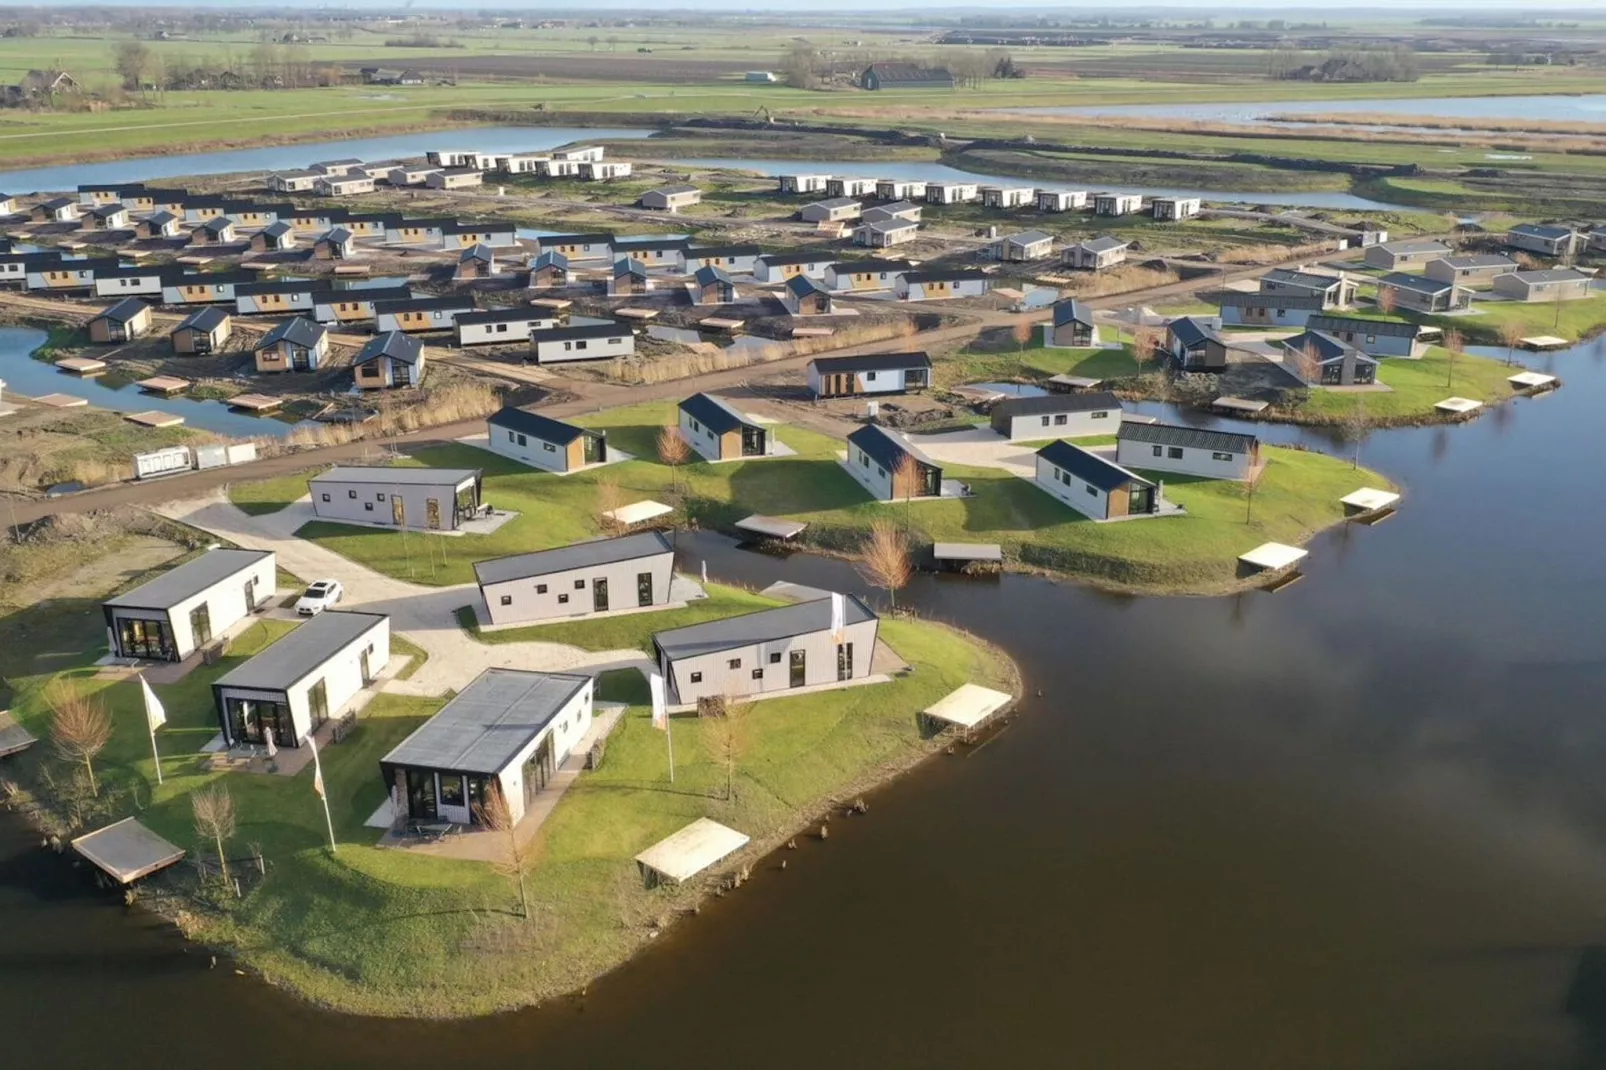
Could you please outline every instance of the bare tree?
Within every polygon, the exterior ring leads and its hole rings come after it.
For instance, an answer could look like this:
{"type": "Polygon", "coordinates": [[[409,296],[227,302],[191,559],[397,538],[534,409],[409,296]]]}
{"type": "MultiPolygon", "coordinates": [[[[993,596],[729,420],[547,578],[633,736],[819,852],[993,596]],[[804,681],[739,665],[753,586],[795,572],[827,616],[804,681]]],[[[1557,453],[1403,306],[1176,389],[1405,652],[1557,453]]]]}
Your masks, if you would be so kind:
{"type": "Polygon", "coordinates": [[[1011,336],[1017,343],[1019,353],[1023,353],[1024,349],[1033,339],[1036,329],[1034,324],[1024,320],[1015,324],[1011,329],[1011,336]]]}
{"type": "Polygon", "coordinates": [[[624,503],[623,492],[616,478],[600,478],[595,485],[595,516],[600,529],[609,534],[617,534],[624,525],[617,514],[624,503]]]}
{"type": "Polygon", "coordinates": [[[1377,291],[1376,304],[1379,310],[1387,315],[1392,315],[1396,310],[1398,303],[1398,293],[1392,286],[1380,286],[1377,291]]]}
{"type": "Polygon", "coordinates": [[[1141,326],[1134,328],[1132,352],[1137,372],[1141,377],[1145,365],[1154,360],[1158,355],[1161,343],[1160,333],[1154,327],[1141,326]]]}
{"type": "Polygon", "coordinates": [[[191,796],[196,833],[199,838],[209,840],[214,844],[223,881],[229,883],[229,873],[225,843],[235,834],[237,827],[235,804],[226,786],[220,782],[215,782],[209,786],[197,791],[191,796]]]}
{"type": "Polygon", "coordinates": [[[906,538],[891,521],[881,519],[873,522],[870,535],[865,545],[859,570],[869,584],[887,591],[892,608],[896,611],[896,592],[907,584],[913,572],[906,538]]]}
{"type": "Polygon", "coordinates": [[[1447,389],[1452,387],[1455,367],[1464,350],[1464,337],[1461,331],[1452,328],[1444,333],[1442,344],[1446,352],[1446,364],[1447,370],[1446,385],[1447,389]]]}
{"type": "Polygon", "coordinates": [[[63,683],[53,687],[47,698],[52,711],[51,735],[54,748],[63,761],[82,764],[87,774],[92,794],[98,795],[98,785],[94,770],[94,760],[110,740],[114,728],[108,710],[102,702],[88,697],[71,685],[63,683]]]}
{"type": "Polygon", "coordinates": [[[742,701],[728,696],[723,701],[721,714],[712,720],[710,739],[711,749],[715,757],[725,765],[726,776],[725,801],[734,801],[734,771],[746,749],[749,739],[749,717],[754,705],[752,701],[742,701]]]}
{"type": "Polygon", "coordinates": [[[678,468],[687,462],[690,456],[690,448],[685,438],[681,435],[677,426],[666,425],[659,430],[656,443],[657,452],[662,463],[671,468],[673,489],[679,490],[679,481],[678,468]]]}
{"type": "Polygon", "coordinates": [[[905,503],[905,534],[912,530],[912,498],[920,475],[918,462],[909,453],[903,452],[891,471],[894,498],[901,486],[905,503]]]}
{"type": "Polygon", "coordinates": [[[1305,385],[1309,386],[1320,378],[1319,350],[1313,340],[1307,340],[1296,353],[1292,354],[1292,360],[1296,374],[1305,385]]]}
{"type": "Polygon", "coordinates": [[[1500,341],[1507,349],[1507,358],[1506,362],[1508,366],[1514,363],[1514,353],[1516,346],[1525,338],[1524,329],[1518,322],[1508,321],[1501,324],[1498,329],[1500,341]]]}
{"type": "Polygon", "coordinates": [[[519,892],[522,918],[527,920],[531,917],[526,875],[526,870],[533,853],[530,841],[521,839],[518,833],[518,824],[505,797],[497,784],[488,784],[484,802],[474,808],[482,826],[502,840],[502,850],[494,865],[497,870],[515,881],[519,892]]]}
{"type": "Polygon", "coordinates": [[[1369,431],[1369,420],[1363,397],[1355,396],[1352,407],[1340,417],[1339,430],[1344,442],[1353,445],[1352,468],[1358,468],[1361,446],[1369,431]]]}

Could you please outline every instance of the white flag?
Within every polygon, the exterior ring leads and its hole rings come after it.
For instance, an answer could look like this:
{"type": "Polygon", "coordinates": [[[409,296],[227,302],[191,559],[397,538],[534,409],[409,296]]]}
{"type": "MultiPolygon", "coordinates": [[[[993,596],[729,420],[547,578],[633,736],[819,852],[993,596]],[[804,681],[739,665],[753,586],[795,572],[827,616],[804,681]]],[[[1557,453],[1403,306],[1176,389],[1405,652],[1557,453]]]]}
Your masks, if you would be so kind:
{"type": "Polygon", "coordinates": [[[166,724],[165,709],[155,694],[143,675],[140,677],[145,713],[149,728],[152,732],[166,724]]]}
{"type": "Polygon", "coordinates": [[[649,675],[649,683],[652,705],[652,724],[654,728],[662,730],[667,729],[667,707],[665,699],[665,693],[664,680],[661,674],[654,672],[649,675]]]}
{"type": "Polygon", "coordinates": [[[309,734],[306,741],[311,749],[315,768],[313,787],[316,794],[322,799],[327,800],[324,781],[321,770],[321,763],[315,739],[309,734]]]}
{"type": "Polygon", "coordinates": [[[841,644],[845,642],[845,596],[840,593],[832,593],[831,598],[831,630],[834,643],[841,644]]]}

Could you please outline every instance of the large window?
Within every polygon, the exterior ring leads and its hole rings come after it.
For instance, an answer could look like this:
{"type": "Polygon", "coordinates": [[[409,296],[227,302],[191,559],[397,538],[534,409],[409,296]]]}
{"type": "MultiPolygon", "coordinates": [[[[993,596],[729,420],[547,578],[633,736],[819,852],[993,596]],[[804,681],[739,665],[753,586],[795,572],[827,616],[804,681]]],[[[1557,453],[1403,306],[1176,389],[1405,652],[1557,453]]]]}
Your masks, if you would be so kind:
{"type": "Polygon", "coordinates": [[[200,646],[210,642],[213,636],[208,603],[204,603],[191,610],[189,617],[193,641],[195,646],[200,646]]]}

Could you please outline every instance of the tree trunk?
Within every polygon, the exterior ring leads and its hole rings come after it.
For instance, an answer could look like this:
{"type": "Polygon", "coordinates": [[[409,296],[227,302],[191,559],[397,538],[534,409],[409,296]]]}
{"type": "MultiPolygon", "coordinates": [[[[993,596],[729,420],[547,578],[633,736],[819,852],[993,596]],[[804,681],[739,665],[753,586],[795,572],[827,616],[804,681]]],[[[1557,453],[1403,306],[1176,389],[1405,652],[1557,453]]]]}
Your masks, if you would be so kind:
{"type": "Polygon", "coordinates": [[[92,758],[86,755],[84,759],[86,770],[90,784],[92,794],[98,796],[98,784],[93,769],[92,758]]]}
{"type": "Polygon", "coordinates": [[[222,878],[226,884],[229,880],[228,866],[224,850],[223,839],[219,835],[215,837],[215,841],[220,867],[222,878]]]}
{"type": "Polygon", "coordinates": [[[521,865],[518,875],[518,881],[521,904],[521,917],[527,921],[530,917],[530,907],[525,874],[521,865]]]}

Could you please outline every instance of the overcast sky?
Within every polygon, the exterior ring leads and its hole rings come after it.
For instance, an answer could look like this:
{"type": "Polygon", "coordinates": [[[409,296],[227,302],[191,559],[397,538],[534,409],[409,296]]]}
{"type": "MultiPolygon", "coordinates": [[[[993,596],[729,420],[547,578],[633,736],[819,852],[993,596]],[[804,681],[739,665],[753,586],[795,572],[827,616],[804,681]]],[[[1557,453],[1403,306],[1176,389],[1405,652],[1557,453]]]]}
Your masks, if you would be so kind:
{"type": "MultiPolygon", "coordinates": [[[[1394,17],[1442,14],[1507,12],[1537,18],[1550,14],[1602,13],[1604,0],[1404,0],[1393,4],[1370,0],[1353,5],[1332,5],[1313,0],[1167,0],[1156,3],[1123,4],[1109,0],[1010,0],[1007,11],[1055,11],[1084,14],[1118,13],[1124,15],[1190,15],[1230,18],[1241,14],[1312,21],[1324,18],[1351,20],[1369,14],[1394,17]]],[[[479,13],[512,10],[538,10],[553,17],[575,17],[596,9],[663,13],[692,10],[792,15],[825,10],[904,16],[939,8],[949,15],[958,10],[997,12],[998,7],[980,0],[886,0],[886,7],[874,9],[861,0],[812,0],[801,10],[777,11],[774,7],[749,0],[670,0],[655,6],[643,0],[557,0],[411,0],[284,0],[272,6],[248,0],[192,0],[184,6],[227,7],[239,10],[266,10],[298,8],[382,10],[389,13],[453,10],[479,13]]],[[[151,0],[57,0],[69,6],[151,6],[151,0]]],[[[168,0],[155,0],[155,6],[168,7],[168,0]]]]}

